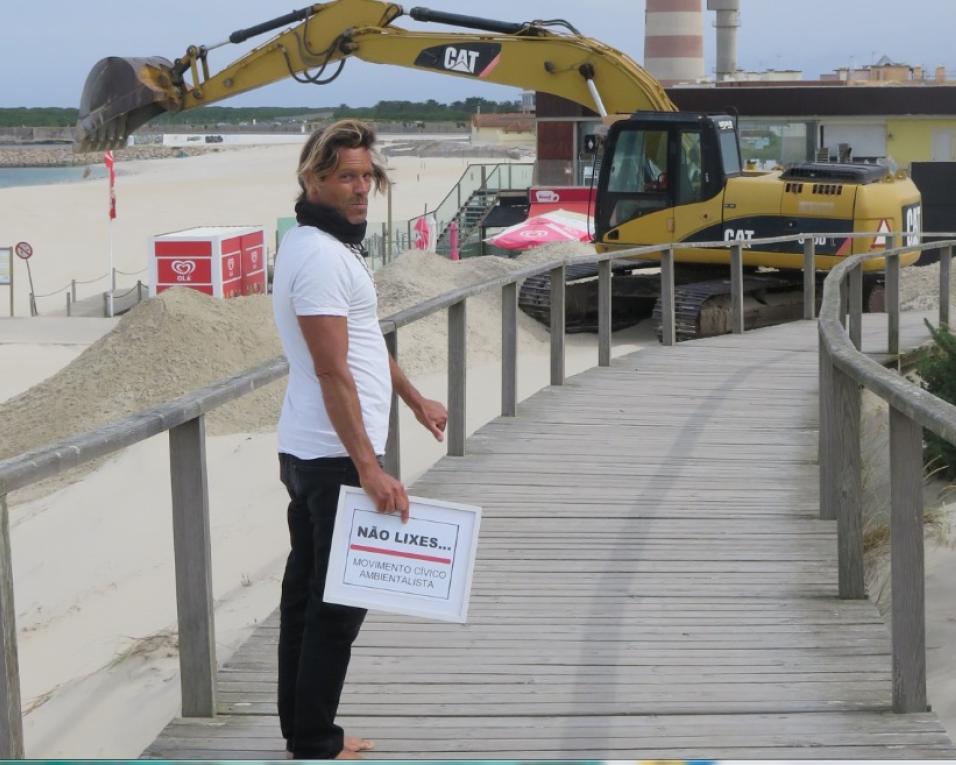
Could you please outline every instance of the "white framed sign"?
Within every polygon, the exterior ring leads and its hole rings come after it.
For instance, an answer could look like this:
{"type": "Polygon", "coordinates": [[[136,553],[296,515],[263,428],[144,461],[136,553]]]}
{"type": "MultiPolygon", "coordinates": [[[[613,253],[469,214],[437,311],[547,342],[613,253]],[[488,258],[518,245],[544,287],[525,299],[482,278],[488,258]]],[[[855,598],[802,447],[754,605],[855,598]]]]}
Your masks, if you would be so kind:
{"type": "Polygon", "coordinates": [[[343,486],[340,491],[324,596],[325,601],[394,613],[462,623],[466,622],[480,523],[481,507],[414,497],[410,497],[410,519],[404,525],[399,515],[378,513],[372,502],[361,488],[343,486]]]}

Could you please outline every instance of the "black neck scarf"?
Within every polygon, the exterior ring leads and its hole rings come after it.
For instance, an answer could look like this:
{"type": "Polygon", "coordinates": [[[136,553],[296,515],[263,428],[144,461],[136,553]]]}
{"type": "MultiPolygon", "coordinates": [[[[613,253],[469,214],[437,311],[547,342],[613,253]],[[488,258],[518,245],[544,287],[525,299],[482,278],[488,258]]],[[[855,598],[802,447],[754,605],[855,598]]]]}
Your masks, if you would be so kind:
{"type": "Polygon", "coordinates": [[[329,207],[303,200],[296,203],[295,210],[297,222],[301,225],[313,226],[329,234],[345,244],[350,245],[360,245],[364,240],[367,226],[367,222],[356,224],[351,223],[335,210],[329,207]]]}

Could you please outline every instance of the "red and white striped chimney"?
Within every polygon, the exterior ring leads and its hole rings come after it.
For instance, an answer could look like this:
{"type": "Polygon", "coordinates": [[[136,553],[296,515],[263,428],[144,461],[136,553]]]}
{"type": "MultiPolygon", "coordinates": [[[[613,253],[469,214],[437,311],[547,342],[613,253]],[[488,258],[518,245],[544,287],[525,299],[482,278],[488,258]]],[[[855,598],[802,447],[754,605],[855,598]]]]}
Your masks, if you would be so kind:
{"type": "Polygon", "coordinates": [[[705,76],[703,41],[703,17],[700,0],[646,0],[644,66],[653,76],[666,86],[682,83],[700,82],[705,76]]]}

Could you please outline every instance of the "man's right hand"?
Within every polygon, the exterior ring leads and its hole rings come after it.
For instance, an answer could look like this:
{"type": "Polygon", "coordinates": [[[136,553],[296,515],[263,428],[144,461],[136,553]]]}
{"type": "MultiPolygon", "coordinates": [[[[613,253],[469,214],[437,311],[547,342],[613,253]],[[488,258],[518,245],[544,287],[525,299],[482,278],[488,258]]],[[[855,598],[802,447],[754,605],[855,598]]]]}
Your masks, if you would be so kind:
{"type": "Polygon", "coordinates": [[[361,487],[371,499],[379,512],[386,513],[400,512],[403,524],[409,520],[409,502],[406,490],[402,482],[394,478],[377,465],[359,473],[361,487]]]}

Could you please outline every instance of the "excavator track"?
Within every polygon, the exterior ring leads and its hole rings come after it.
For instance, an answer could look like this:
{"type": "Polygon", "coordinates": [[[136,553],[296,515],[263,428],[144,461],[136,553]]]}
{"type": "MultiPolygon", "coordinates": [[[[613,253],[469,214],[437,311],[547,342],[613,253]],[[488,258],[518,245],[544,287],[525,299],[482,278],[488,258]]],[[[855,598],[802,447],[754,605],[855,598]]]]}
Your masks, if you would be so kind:
{"type": "MultiPolygon", "coordinates": [[[[675,335],[677,341],[724,334],[731,331],[731,283],[729,279],[714,279],[687,283],[675,286],[675,335]]],[[[745,300],[745,323],[748,328],[768,326],[798,319],[802,316],[802,275],[752,274],[743,277],[743,289],[745,300]]],[[[659,297],[652,312],[658,337],[662,336],[662,307],[659,297]]],[[[823,290],[817,289],[818,298],[823,290]]]]}
{"type": "MultiPolygon", "coordinates": [[[[598,264],[572,264],[566,266],[566,331],[570,333],[595,332],[598,328],[597,305],[597,283],[594,277],[598,276],[598,264]]],[[[545,325],[550,325],[550,274],[544,273],[524,280],[519,292],[519,306],[525,313],[545,325]]],[[[631,325],[636,321],[618,310],[612,317],[612,328],[618,329],[631,325]]],[[[612,272],[616,274],[624,274],[634,269],[634,264],[617,264],[612,266],[612,272]]]]}
{"type": "MultiPolygon", "coordinates": [[[[731,331],[731,284],[728,278],[711,278],[716,269],[706,266],[688,265],[678,269],[675,291],[675,334],[678,341],[727,333],[731,331]]],[[[748,327],[766,326],[800,318],[802,314],[802,278],[801,274],[753,273],[744,276],[745,320],[748,327]]],[[[612,282],[612,328],[616,330],[631,326],[648,317],[653,318],[657,335],[661,336],[660,280],[657,273],[634,272],[634,264],[614,265],[615,276],[612,282]]],[[[596,265],[582,264],[567,266],[566,303],[566,331],[570,333],[598,331],[596,265]]],[[[524,312],[547,326],[550,322],[550,275],[544,274],[526,279],[519,293],[519,305],[524,312]]]]}
{"type": "MultiPolygon", "coordinates": [[[[675,334],[678,341],[695,338],[699,335],[699,317],[701,308],[708,300],[719,295],[730,294],[730,284],[728,280],[712,280],[708,281],[676,286],[674,298],[675,302],[675,334]]],[[[653,310],[652,317],[658,337],[662,336],[662,328],[663,316],[661,299],[657,299],[653,310]]]]}
{"type": "MultiPolygon", "coordinates": [[[[731,333],[731,284],[728,278],[705,278],[715,270],[708,267],[690,266],[678,269],[675,291],[675,333],[677,341],[731,333]]],[[[797,272],[746,273],[743,279],[745,324],[750,329],[801,319],[803,310],[802,275],[797,272]]],[[[653,319],[657,335],[661,337],[660,281],[657,273],[634,272],[633,263],[614,266],[615,277],[612,281],[612,328],[616,330],[631,326],[648,317],[653,319]]],[[[594,332],[598,330],[596,265],[583,264],[567,266],[566,305],[566,332],[594,332]]],[[[544,274],[526,279],[519,293],[519,304],[523,311],[547,326],[550,321],[550,276],[544,274]]],[[[866,275],[864,281],[864,301],[870,310],[878,310],[870,296],[878,300],[879,279],[866,275]]],[[[822,295],[822,280],[825,274],[819,273],[817,299],[822,295]]]]}

